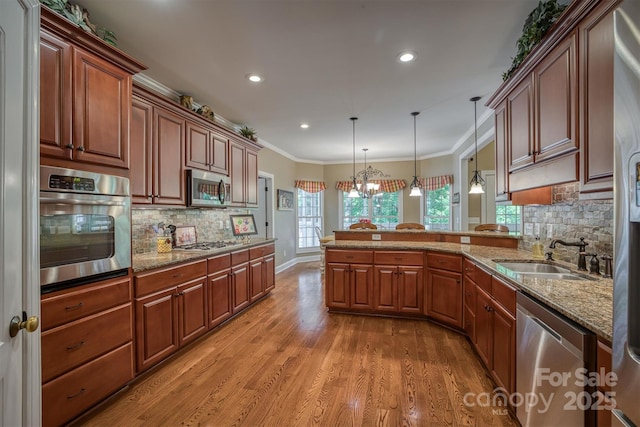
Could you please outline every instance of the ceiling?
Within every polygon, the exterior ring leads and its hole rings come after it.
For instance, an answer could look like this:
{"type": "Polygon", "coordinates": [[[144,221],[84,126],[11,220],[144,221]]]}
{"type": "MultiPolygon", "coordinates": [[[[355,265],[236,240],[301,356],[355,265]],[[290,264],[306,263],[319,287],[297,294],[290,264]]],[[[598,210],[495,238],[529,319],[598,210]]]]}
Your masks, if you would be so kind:
{"type": "Polygon", "coordinates": [[[322,163],[352,162],[352,116],[357,116],[356,131],[357,162],[363,161],[362,148],[369,148],[368,160],[413,159],[413,111],[417,111],[417,150],[419,158],[452,153],[472,132],[474,115],[470,97],[483,96],[478,105],[478,118],[490,116],[483,104],[501,83],[501,75],[509,66],[525,19],[539,0],[376,0],[70,0],[88,9],[92,22],[116,32],[119,48],[148,66],[144,74],[180,93],[193,96],[195,103],[210,105],[217,114],[230,121],[256,129],[260,142],[295,160],[322,163]],[[412,50],[418,55],[412,63],[400,63],[396,57],[402,50],[412,50]],[[256,72],[265,78],[261,83],[251,83],[245,76],[256,72]],[[299,128],[302,122],[310,124],[307,130],[299,128]]]}

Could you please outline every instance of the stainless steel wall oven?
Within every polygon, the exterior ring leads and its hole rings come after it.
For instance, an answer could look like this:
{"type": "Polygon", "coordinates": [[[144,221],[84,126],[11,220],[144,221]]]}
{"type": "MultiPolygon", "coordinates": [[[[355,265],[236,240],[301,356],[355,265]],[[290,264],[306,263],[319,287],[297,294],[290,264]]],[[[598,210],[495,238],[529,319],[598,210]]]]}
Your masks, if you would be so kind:
{"type": "Polygon", "coordinates": [[[126,275],[131,264],[131,205],[129,183],[127,178],[54,167],[40,166],[40,268],[41,289],[43,293],[110,277],[126,275]]]}

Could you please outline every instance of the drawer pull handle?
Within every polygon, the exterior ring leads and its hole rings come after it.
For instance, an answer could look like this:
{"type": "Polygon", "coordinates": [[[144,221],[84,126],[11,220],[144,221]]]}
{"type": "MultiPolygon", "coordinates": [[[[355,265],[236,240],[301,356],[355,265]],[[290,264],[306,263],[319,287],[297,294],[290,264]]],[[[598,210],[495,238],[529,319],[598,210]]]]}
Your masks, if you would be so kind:
{"type": "Polygon", "coordinates": [[[183,276],[183,273],[176,273],[178,274],[175,274],[171,277],[175,278],[178,278],[183,276]]]}
{"type": "Polygon", "coordinates": [[[352,259],[355,257],[351,255],[349,255],[345,257],[348,259],[352,259]]]}
{"type": "Polygon", "coordinates": [[[67,399],[72,399],[77,397],[85,393],[86,389],[85,388],[81,388],[79,392],[73,395],[67,396],[67,399]]]}
{"type": "Polygon", "coordinates": [[[82,307],[83,307],[83,302],[81,302],[75,305],[71,306],[64,307],[66,311],[71,311],[79,309],[82,307]]]}
{"type": "Polygon", "coordinates": [[[78,349],[84,345],[85,343],[85,341],[81,341],[77,344],[72,346],[69,346],[65,349],[68,351],[72,351],[78,349]]]}
{"type": "Polygon", "coordinates": [[[395,257],[393,258],[397,261],[401,261],[404,259],[401,257],[395,257]]]}

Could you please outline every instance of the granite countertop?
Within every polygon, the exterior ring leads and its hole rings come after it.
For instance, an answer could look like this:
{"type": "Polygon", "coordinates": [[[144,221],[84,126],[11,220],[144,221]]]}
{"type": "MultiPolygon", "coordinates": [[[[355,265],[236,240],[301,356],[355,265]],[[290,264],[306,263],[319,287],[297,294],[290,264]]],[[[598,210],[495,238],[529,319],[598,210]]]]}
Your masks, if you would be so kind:
{"type": "MultiPolygon", "coordinates": [[[[510,276],[503,270],[499,270],[494,260],[533,260],[532,254],[526,251],[513,249],[452,243],[429,242],[345,241],[326,242],[325,248],[413,250],[434,250],[462,254],[488,269],[496,276],[510,283],[518,289],[530,295],[608,341],[612,340],[613,311],[612,307],[613,287],[613,280],[591,275],[597,280],[557,280],[528,277],[517,275],[510,276]]],[[[575,272],[577,266],[559,261],[554,262],[575,272]]]]}
{"type": "Polygon", "coordinates": [[[341,233],[359,233],[378,234],[383,233],[406,234],[429,234],[446,235],[469,236],[491,237],[517,239],[523,238],[517,233],[481,231],[460,231],[438,230],[427,230],[405,229],[398,230],[392,229],[383,229],[379,228],[377,229],[361,229],[339,230],[335,230],[334,233],[338,232],[341,233]]]}
{"type": "Polygon", "coordinates": [[[275,239],[252,239],[250,243],[245,244],[239,243],[235,245],[230,245],[225,247],[208,250],[176,250],[166,253],[158,253],[154,252],[132,255],[132,268],[134,273],[191,261],[208,258],[214,256],[275,242],[275,239]]]}

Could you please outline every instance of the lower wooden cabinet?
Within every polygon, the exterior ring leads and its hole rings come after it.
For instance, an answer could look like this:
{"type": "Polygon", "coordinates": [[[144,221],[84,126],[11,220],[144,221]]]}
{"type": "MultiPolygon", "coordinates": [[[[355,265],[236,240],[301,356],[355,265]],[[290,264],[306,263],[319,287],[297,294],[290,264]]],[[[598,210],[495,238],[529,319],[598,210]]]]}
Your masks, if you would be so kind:
{"type": "Polygon", "coordinates": [[[461,329],[463,328],[463,310],[462,259],[461,255],[427,252],[427,280],[426,307],[426,315],[443,323],[461,329]]]}
{"type": "Polygon", "coordinates": [[[42,414],[44,426],[56,426],[65,424],[128,383],[134,376],[132,290],[131,277],[111,279],[43,295],[41,300],[42,386],[42,414]]]}
{"type": "Polygon", "coordinates": [[[208,287],[207,291],[208,295],[208,320],[209,328],[213,328],[229,318],[232,314],[232,295],[230,269],[222,270],[208,276],[208,287]]]}
{"type": "Polygon", "coordinates": [[[250,261],[249,260],[250,303],[259,299],[275,288],[275,246],[272,244],[251,248],[249,253],[250,261]]]}

